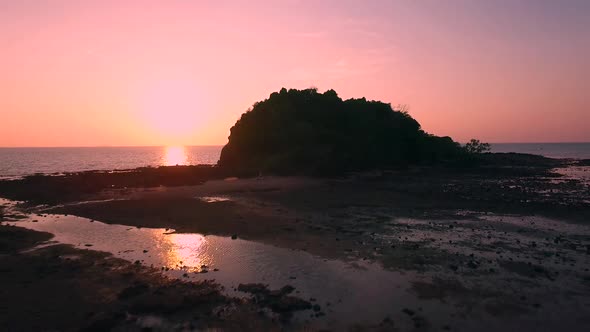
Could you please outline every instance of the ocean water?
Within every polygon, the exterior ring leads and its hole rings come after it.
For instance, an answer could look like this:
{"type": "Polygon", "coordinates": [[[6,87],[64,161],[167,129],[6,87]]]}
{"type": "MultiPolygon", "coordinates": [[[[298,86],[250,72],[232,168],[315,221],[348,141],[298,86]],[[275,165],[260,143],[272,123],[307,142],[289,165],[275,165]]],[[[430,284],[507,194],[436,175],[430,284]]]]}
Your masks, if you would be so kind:
{"type": "Polygon", "coordinates": [[[492,152],[512,152],[532,154],[541,155],[552,158],[590,159],[590,143],[496,143],[491,144],[492,152]]]}
{"type": "Polygon", "coordinates": [[[215,164],[219,159],[222,146],[189,146],[185,147],[111,147],[55,148],[0,148],[0,178],[14,177],[37,173],[55,173],[94,170],[128,169],[147,166],[193,165],[200,164],[215,164]]]}
{"type": "MultiPolygon", "coordinates": [[[[188,146],[186,147],[101,147],[79,148],[0,148],[0,178],[14,177],[37,173],[56,173],[93,170],[129,169],[146,166],[214,164],[218,161],[222,146],[188,146]]],[[[493,152],[512,152],[536,154],[557,158],[590,159],[590,143],[499,143],[491,145],[493,152]]]]}

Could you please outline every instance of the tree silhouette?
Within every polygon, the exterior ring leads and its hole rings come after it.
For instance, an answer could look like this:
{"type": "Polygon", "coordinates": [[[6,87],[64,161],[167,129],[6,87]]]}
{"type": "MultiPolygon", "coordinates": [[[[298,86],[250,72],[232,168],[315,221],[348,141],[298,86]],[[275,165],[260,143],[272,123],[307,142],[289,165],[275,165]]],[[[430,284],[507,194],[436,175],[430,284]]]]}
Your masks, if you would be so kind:
{"type": "Polygon", "coordinates": [[[483,143],[476,139],[472,139],[467,143],[466,143],[464,147],[467,152],[473,154],[486,153],[491,151],[491,145],[487,143],[483,143]]]}

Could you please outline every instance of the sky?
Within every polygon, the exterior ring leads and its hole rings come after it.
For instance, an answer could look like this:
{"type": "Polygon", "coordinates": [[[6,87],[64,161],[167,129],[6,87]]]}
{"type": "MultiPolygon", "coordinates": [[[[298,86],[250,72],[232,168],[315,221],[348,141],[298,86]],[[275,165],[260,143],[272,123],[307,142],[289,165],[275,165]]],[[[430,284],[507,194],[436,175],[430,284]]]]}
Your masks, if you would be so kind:
{"type": "Polygon", "coordinates": [[[321,92],[333,88],[343,99],[364,97],[397,105],[404,103],[426,131],[462,142],[475,138],[489,142],[590,142],[590,0],[493,0],[416,0],[398,1],[358,0],[208,1],[170,0],[154,1],[0,0],[0,146],[124,146],[147,145],[225,145],[230,127],[254,103],[283,88],[317,87],[321,92]]]}

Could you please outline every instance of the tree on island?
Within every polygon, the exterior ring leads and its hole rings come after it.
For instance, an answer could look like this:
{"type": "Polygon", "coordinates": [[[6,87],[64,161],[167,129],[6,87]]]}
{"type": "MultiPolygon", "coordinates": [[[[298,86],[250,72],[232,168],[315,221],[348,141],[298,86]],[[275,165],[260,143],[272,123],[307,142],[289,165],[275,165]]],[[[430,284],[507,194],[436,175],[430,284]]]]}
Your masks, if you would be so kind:
{"type": "Polygon", "coordinates": [[[440,137],[429,134],[422,130],[419,123],[407,113],[407,107],[401,107],[402,111],[395,111],[390,104],[377,101],[369,101],[364,98],[342,100],[333,89],[320,94],[315,88],[302,90],[282,88],[279,92],[272,93],[268,99],[255,103],[236,123],[231,129],[228,143],[222,150],[219,163],[221,167],[237,171],[254,173],[259,171],[286,174],[333,173],[345,171],[391,168],[410,165],[430,164],[454,158],[463,153],[463,149],[449,137],[440,137]]]}
{"type": "Polygon", "coordinates": [[[483,143],[476,139],[472,139],[467,143],[465,144],[464,149],[469,153],[475,154],[486,153],[491,152],[491,147],[489,143],[483,143]]]}

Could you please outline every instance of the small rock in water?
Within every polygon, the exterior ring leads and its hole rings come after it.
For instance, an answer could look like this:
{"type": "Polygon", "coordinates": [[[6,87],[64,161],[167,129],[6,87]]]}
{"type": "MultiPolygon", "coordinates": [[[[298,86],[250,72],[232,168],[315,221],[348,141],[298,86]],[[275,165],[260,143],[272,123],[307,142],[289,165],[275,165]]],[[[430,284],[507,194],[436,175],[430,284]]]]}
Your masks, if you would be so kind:
{"type": "Polygon", "coordinates": [[[94,245],[90,244],[85,244],[86,247],[91,247],[94,245]]]}
{"type": "Polygon", "coordinates": [[[147,253],[149,251],[147,250],[143,250],[143,253],[147,253]]]}

